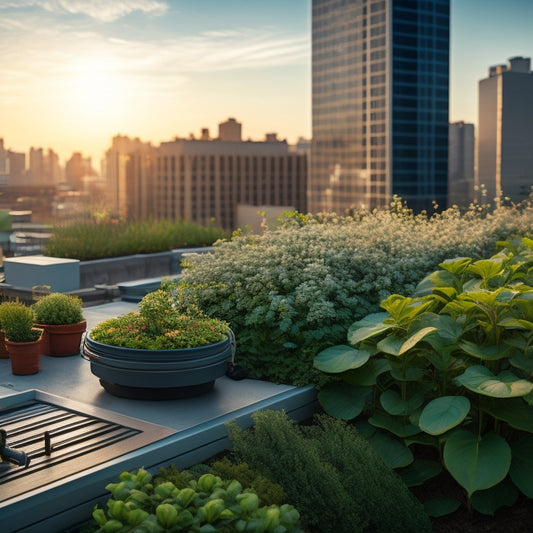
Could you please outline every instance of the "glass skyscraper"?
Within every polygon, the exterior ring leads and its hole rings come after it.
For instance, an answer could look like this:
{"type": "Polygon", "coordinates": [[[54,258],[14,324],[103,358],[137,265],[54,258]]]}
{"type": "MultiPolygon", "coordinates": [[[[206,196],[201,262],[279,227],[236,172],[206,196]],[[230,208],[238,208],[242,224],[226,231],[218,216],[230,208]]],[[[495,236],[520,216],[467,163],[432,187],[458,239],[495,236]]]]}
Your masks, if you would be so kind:
{"type": "Polygon", "coordinates": [[[433,210],[433,201],[441,207],[446,207],[447,187],[449,68],[449,0],[312,0],[312,145],[308,205],[311,212],[332,211],[340,213],[351,207],[375,208],[388,205],[392,195],[400,195],[414,211],[433,210]]]}

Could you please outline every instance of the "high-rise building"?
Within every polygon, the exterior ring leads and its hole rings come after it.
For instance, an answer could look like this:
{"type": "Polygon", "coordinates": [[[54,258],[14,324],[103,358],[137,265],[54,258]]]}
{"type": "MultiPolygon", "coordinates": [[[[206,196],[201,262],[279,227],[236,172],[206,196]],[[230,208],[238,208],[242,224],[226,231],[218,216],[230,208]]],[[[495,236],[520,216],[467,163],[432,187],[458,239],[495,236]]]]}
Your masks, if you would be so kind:
{"type": "Polygon", "coordinates": [[[488,77],[479,82],[479,100],[477,167],[477,185],[486,191],[486,200],[490,202],[495,198],[508,197],[515,202],[519,202],[528,196],[533,185],[533,74],[530,70],[530,58],[514,57],[505,65],[490,66],[488,77]]]}
{"type": "Polygon", "coordinates": [[[21,186],[26,184],[26,157],[25,153],[8,150],[7,155],[8,159],[9,171],[9,186],[21,186]]]}
{"type": "Polygon", "coordinates": [[[153,182],[151,167],[152,155],[155,149],[150,143],[144,142],[137,138],[132,139],[127,136],[117,135],[112,139],[112,147],[106,151],[105,157],[104,174],[106,178],[109,208],[114,215],[130,219],[141,219],[152,215],[153,182]]]}
{"type": "Polygon", "coordinates": [[[241,124],[231,118],[219,127],[219,138],[211,139],[205,127],[199,140],[192,137],[187,139],[177,138],[171,141],[161,143],[157,148],[136,139],[118,136],[113,138],[113,145],[106,153],[106,175],[114,213],[129,218],[181,219],[205,225],[213,224],[228,230],[237,229],[237,212],[239,207],[254,206],[259,210],[274,206],[306,212],[307,154],[291,151],[286,141],[278,140],[276,134],[268,133],[264,141],[241,141],[241,124]]]}
{"type": "Polygon", "coordinates": [[[7,149],[6,151],[4,147],[4,142],[3,138],[0,138],[0,186],[5,186],[9,184],[9,162],[7,149]]]}
{"type": "Polygon", "coordinates": [[[475,201],[475,177],[474,166],[475,154],[474,125],[461,121],[449,124],[449,145],[448,168],[448,206],[456,205],[462,207],[466,206],[475,201]]]}
{"type": "Polygon", "coordinates": [[[37,185],[41,184],[44,178],[44,156],[42,148],[35,148],[31,147],[29,154],[29,185],[37,185]]]}
{"type": "Polygon", "coordinates": [[[308,201],[311,211],[342,211],[351,207],[375,208],[387,205],[393,195],[400,195],[413,210],[431,209],[434,201],[443,208],[446,204],[447,190],[449,67],[449,0],[312,0],[312,143],[308,201]]]}

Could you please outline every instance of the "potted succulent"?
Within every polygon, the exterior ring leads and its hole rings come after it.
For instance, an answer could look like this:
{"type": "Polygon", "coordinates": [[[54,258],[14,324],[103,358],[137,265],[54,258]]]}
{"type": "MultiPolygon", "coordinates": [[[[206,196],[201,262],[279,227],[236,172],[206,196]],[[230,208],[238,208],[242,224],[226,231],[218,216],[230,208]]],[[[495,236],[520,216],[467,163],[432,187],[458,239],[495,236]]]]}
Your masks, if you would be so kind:
{"type": "Polygon", "coordinates": [[[80,350],[81,338],[86,329],[86,323],[82,311],[82,301],[79,297],[62,293],[51,293],[39,298],[33,305],[36,326],[44,330],[42,348],[42,353],[53,356],[65,356],[78,354],[80,350]]]}
{"type": "Polygon", "coordinates": [[[8,301],[0,304],[0,322],[5,333],[6,338],[5,342],[11,362],[12,370],[13,374],[20,375],[25,375],[37,373],[40,369],[40,345],[42,334],[42,329],[34,327],[34,318],[32,309],[19,301],[8,301]]]}
{"type": "Polygon", "coordinates": [[[172,296],[171,285],[146,294],[139,304],[140,310],[101,322],[86,335],[81,356],[90,361],[92,373],[100,378],[100,382],[106,391],[117,396],[141,399],[173,399],[197,395],[211,390],[216,379],[224,375],[233,356],[234,346],[233,335],[226,322],[208,317],[194,306],[181,307],[172,296]]]}

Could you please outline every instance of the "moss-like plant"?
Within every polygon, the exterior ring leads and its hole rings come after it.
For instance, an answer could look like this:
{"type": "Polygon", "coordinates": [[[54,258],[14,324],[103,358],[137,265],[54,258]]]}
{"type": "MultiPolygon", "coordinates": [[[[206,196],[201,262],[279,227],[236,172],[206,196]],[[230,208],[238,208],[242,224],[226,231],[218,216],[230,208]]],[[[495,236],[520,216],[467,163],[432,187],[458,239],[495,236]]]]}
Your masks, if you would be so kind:
{"type": "Polygon", "coordinates": [[[55,325],[60,325],[75,324],[84,321],[82,309],[83,302],[80,298],[74,295],[69,295],[62,293],[52,293],[41,297],[33,305],[33,309],[36,323],[40,324],[55,325]]]}
{"type": "Polygon", "coordinates": [[[134,312],[104,321],[98,324],[90,333],[91,338],[95,341],[114,346],[139,349],[184,349],[204,346],[222,341],[228,337],[228,326],[226,322],[195,313],[191,315],[182,314],[185,309],[179,309],[175,307],[169,291],[164,289],[159,289],[144,296],[139,304],[140,312],[134,312]]]}
{"type": "Polygon", "coordinates": [[[279,411],[259,411],[252,415],[255,424],[253,429],[240,429],[235,421],[229,424],[229,433],[237,460],[246,462],[272,481],[281,485],[290,500],[301,511],[303,524],[323,533],[353,533],[372,531],[383,533],[431,532],[431,524],[421,505],[396,475],[354,428],[343,422],[325,417],[318,418],[315,426],[299,426],[284,413],[279,411]]]}
{"type": "Polygon", "coordinates": [[[31,342],[37,340],[42,334],[42,330],[33,327],[34,321],[34,317],[32,309],[19,301],[7,301],[0,304],[0,322],[5,333],[7,340],[14,342],[31,342]]]}

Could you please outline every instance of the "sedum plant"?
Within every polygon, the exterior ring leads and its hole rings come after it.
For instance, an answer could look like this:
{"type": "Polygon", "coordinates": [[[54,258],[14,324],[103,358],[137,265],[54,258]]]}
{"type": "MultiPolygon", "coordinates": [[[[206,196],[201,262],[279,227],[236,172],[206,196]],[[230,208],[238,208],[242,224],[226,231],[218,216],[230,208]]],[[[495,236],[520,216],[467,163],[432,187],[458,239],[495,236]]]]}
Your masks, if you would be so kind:
{"type": "Polygon", "coordinates": [[[152,476],[142,468],[135,473],[123,472],[118,483],[110,483],[105,488],[112,494],[104,509],[96,507],[93,512],[93,517],[99,526],[98,533],[119,533],[147,531],[154,533],[162,533],[166,531],[186,531],[192,533],[208,533],[230,531],[256,533],[270,532],[277,533],[302,533],[298,526],[300,513],[289,504],[262,506],[258,496],[252,490],[243,490],[241,485],[237,480],[225,481],[210,473],[204,474],[197,479],[190,480],[187,486],[179,488],[169,481],[157,484],[152,482],[152,476]]]}
{"type": "Polygon", "coordinates": [[[140,312],[132,312],[100,322],[90,333],[92,339],[101,343],[119,347],[154,350],[185,349],[209,345],[225,340],[228,336],[229,327],[226,322],[206,316],[191,306],[187,307],[177,307],[171,297],[172,284],[168,284],[157,290],[145,295],[139,304],[140,312]]]}
{"type": "Polygon", "coordinates": [[[316,216],[288,215],[279,229],[266,231],[261,235],[238,233],[229,241],[219,243],[210,254],[189,256],[177,299],[195,293],[199,306],[208,314],[229,321],[239,340],[240,363],[252,377],[293,384],[306,384],[319,379],[312,365],[313,358],[322,348],[343,342],[351,322],[378,311],[380,302],[392,294],[410,295],[423,277],[436,269],[438,264],[451,257],[469,256],[475,260],[490,257],[494,252],[496,241],[514,233],[521,235],[533,234],[533,209],[503,208],[487,215],[485,208],[474,206],[465,214],[453,209],[431,216],[415,216],[396,199],[388,210],[365,213],[355,212],[345,216],[328,215],[316,216]]]}
{"type": "Polygon", "coordinates": [[[443,465],[466,492],[468,503],[481,512],[492,514],[498,506],[512,504],[520,492],[533,498],[533,466],[529,458],[533,437],[533,240],[523,239],[521,246],[506,241],[504,250],[487,260],[460,258],[442,262],[439,269],[422,280],[412,297],[393,295],[382,302],[383,312],[375,313],[355,322],[348,330],[348,345],[339,345],[324,350],[315,358],[314,365],[333,380],[319,392],[319,399],[327,412],[342,419],[353,419],[365,412],[369,418],[357,426],[382,454],[388,464],[402,471],[409,482],[420,482],[439,473],[440,465],[425,461],[414,462],[410,446],[414,443],[436,447],[443,465]]]}

